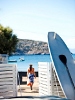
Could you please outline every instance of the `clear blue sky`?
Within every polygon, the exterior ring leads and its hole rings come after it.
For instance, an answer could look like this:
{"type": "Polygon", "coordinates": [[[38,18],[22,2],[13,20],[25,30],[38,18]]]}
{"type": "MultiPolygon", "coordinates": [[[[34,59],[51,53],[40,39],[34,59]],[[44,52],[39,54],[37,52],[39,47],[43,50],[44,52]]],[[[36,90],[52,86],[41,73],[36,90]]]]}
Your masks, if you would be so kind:
{"type": "Polygon", "coordinates": [[[48,41],[47,38],[47,36],[48,32],[53,31],[59,34],[63,39],[66,43],[69,48],[75,48],[75,16],[75,0],[0,0],[0,24],[1,24],[6,27],[7,26],[8,26],[13,29],[13,33],[17,35],[18,38],[24,39],[28,39],[44,41],[48,41]]]}

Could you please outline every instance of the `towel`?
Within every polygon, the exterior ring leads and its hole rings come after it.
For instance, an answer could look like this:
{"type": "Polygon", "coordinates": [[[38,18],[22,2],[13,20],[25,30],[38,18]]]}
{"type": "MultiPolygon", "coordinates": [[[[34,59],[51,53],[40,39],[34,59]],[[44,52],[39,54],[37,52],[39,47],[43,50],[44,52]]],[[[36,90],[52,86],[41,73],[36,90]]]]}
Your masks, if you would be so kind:
{"type": "Polygon", "coordinates": [[[31,83],[34,83],[34,74],[31,74],[29,73],[27,81],[27,85],[31,85],[31,83]]]}

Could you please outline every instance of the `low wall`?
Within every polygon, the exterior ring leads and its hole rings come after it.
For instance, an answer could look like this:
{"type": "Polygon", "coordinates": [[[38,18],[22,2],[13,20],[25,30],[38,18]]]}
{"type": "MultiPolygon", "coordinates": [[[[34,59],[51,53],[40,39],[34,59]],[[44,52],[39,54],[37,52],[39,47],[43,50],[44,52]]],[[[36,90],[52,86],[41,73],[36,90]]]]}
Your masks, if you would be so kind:
{"type": "MultiPolygon", "coordinates": [[[[18,72],[19,74],[20,83],[21,85],[26,84],[27,84],[27,79],[26,81],[22,81],[22,77],[27,77],[27,72],[18,72]]],[[[36,76],[37,78],[38,76],[38,72],[35,72],[36,76]]],[[[19,81],[18,79],[18,83],[19,85],[19,81]]]]}

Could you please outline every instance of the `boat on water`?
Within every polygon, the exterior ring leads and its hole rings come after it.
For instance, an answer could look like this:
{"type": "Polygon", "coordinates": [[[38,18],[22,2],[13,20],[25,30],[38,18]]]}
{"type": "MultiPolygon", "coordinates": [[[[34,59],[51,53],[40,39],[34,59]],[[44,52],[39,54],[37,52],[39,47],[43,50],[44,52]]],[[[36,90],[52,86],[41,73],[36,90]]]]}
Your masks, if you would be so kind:
{"type": "Polygon", "coordinates": [[[8,62],[17,62],[17,60],[8,60],[8,62]]]}
{"type": "Polygon", "coordinates": [[[19,61],[25,61],[25,60],[22,56],[21,58],[20,56],[19,61]]]}

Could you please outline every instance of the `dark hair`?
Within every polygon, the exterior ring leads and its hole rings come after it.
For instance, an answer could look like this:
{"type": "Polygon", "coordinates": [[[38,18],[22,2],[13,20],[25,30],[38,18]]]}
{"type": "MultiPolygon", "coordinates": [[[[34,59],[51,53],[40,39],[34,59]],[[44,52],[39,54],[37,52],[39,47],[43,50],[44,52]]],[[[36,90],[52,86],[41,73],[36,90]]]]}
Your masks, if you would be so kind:
{"type": "Polygon", "coordinates": [[[32,64],[30,64],[30,72],[32,69],[32,64]]]}

